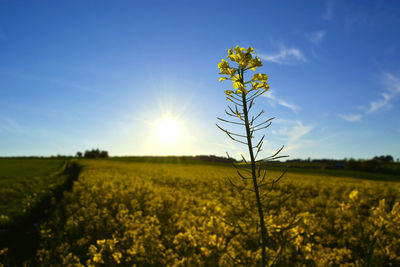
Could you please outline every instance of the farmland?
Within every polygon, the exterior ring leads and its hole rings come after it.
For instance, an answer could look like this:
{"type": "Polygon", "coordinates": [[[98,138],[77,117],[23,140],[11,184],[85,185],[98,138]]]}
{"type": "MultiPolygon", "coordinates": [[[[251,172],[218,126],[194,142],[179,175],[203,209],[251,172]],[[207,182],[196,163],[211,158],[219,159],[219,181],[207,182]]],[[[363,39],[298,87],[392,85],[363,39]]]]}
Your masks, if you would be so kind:
{"type": "Polygon", "coordinates": [[[48,189],[56,187],[60,180],[56,178],[66,161],[59,159],[18,158],[8,158],[6,159],[0,159],[0,228],[12,223],[21,217],[40,201],[42,197],[48,193],[48,189]]]}
{"type": "Polygon", "coordinates": [[[43,219],[56,200],[61,198],[64,191],[72,186],[72,179],[77,172],[77,166],[62,159],[18,158],[2,158],[0,161],[0,247],[0,254],[4,254],[8,249],[6,257],[0,255],[0,261],[10,265],[25,259],[33,257],[38,243],[37,226],[43,219]]]}
{"type": "MultiPolygon", "coordinates": [[[[96,265],[179,266],[255,266],[261,259],[257,216],[251,192],[233,190],[226,177],[236,177],[235,169],[223,164],[182,164],[93,160],[81,160],[82,171],[72,190],[66,192],[47,219],[40,224],[40,242],[36,255],[31,261],[37,264],[52,265],[96,265]]],[[[400,184],[395,182],[382,182],[349,178],[321,176],[317,174],[289,173],[271,190],[265,190],[266,222],[268,230],[268,255],[269,265],[316,265],[379,266],[398,265],[400,261],[400,184]]],[[[278,176],[280,172],[272,171],[267,173],[269,178],[278,176]]]]}

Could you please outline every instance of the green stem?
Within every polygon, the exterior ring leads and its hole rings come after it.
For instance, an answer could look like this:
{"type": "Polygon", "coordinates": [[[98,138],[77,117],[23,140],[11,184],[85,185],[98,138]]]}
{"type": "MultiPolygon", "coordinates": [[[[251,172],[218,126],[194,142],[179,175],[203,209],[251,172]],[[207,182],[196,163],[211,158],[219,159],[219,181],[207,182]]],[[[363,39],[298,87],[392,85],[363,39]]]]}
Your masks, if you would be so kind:
{"type": "MultiPolygon", "coordinates": [[[[257,204],[260,222],[262,242],[262,266],[265,267],[266,265],[266,255],[267,231],[265,226],[263,209],[260,197],[258,184],[257,180],[256,169],[256,164],[252,146],[251,134],[249,122],[247,105],[246,96],[245,92],[242,92],[243,111],[244,115],[246,132],[247,139],[247,143],[250,156],[252,173],[252,177],[257,204]]],[[[244,72],[242,69],[239,75],[243,84],[244,84],[243,74],[244,72]]]]}

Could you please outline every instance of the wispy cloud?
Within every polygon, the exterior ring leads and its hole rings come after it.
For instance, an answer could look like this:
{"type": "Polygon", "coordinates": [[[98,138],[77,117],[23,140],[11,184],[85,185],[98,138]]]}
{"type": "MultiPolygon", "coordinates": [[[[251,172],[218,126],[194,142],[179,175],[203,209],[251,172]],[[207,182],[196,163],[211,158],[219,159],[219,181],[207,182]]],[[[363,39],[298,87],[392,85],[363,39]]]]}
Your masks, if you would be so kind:
{"type": "Polygon", "coordinates": [[[367,115],[378,111],[382,109],[386,109],[388,110],[392,108],[391,104],[392,100],[400,95],[400,77],[395,75],[391,73],[384,73],[382,78],[385,88],[380,94],[380,98],[370,102],[369,107],[365,108],[361,107],[364,111],[365,114],[338,114],[338,116],[347,121],[352,122],[356,122],[362,119],[363,115],[367,115]]]}
{"type": "Polygon", "coordinates": [[[370,106],[367,112],[370,113],[371,113],[375,112],[384,107],[388,107],[389,102],[393,96],[386,93],[381,93],[382,98],[378,100],[374,101],[370,103],[370,106]]]}
{"type": "Polygon", "coordinates": [[[333,12],[334,8],[335,5],[334,0],[326,0],[325,3],[325,11],[322,17],[324,18],[322,19],[328,20],[332,20],[333,16],[333,12]]]}
{"type": "Polygon", "coordinates": [[[269,91],[262,95],[265,97],[269,99],[271,104],[273,105],[276,103],[284,107],[291,109],[293,112],[298,113],[301,108],[299,106],[289,103],[286,101],[280,98],[277,98],[275,95],[274,91],[269,91]]]}
{"type": "Polygon", "coordinates": [[[297,48],[287,48],[285,45],[281,44],[279,45],[278,46],[279,50],[277,53],[269,54],[262,53],[258,53],[258,56],[263,60],[272,62],[280,64],[292,64],[298,62],[307,62],[307,59],[301,50],[297,48]]]}
{"type": "Polygon", "coordinates": [[[311,42],[316,45],[318,45],[324,38],[326,34],[327,33],[323,30],[321,30],[316,32],[315,32],[309,35],[308,37],[311,42]]]}
{"type": "Polygon", "coordinates": [[[72,88],[79,89],[77,90],[85,91],[89,93],[98,94],[103,96],[112,97],[113,95],[103,91],[91,88],[91,87],[84,86],[71,81],[60,79],[54,78],[42,77],[34,75],[28,73],[24,73],[16,71],[0,68],[0,74],[23,80],[33,81],[37,81],[41,82],[50,83],[57,85],[57,88],[67,87],[72,88]]]}
{"type": "Polygon", "coordinates": [[[391,103],[390,105],[391,100],[399,95],[400,95],[400,79],[394,75],[390,73],[385,73],[384,76],[384,83],[386,87],[385,91],[381,93],[381,98],[371,102],[369,108],[368,107],[367,113],[373,113],[383,108],[386,108],[390,109],[391,107],[391,103]]]}
{"type": "Polygon", "coordinates": [[[290,126],[279,129],[277,133],[282,136],[286,136],[289,143],[293,143],[299,140],[313,129],[313,125],[304,125],[302,121],[296,121],[290,126]]]}
{"type": "Polygon", "coordinates": [[[216,145],[225,149],[232,150],[237,150],[237,148],[234,141],[230,139],[228,140],[227,140],[221,143],[216,143],[216,145]]]}
{"type": "Polygon", "coordinates": [[[0,133],[6,133],[21,134],[25,134],[26,132],[26,130],[18,123],[14,120],[10,118],[0,118],[0,133]]]}
{"type": "MultiPolygon", "coordinates": [[[[278,137],[284,141],[285,147],[283,154],[287,152],[297,150],[306,146],[312,146],[315,140],[307,139],[307,135],[314,129],[314,125],[305,125],[302,121],[296,120],[295,121],[291,120],[276,120],[275,122],[283,127],[278,130],[272,130],[272,134],[278,137]]],[[[273,150],[270,150],[269,153],[273,153],[273,150]]]]}
{"type": "Polygon", "coordinates": [[[361,114],[338,114],[339,116],[340,117],[345,120],[349,122],[357,122],[361,120],[362,116],[361,114]]]}
{"type": "Polygon", "coordinates": [[[47,129],[35,127],[31,127],[21,123],[14,119],[9,117],[0,117],[0,134],[19,135],[29,136],[36,135],[46,135],[51,134],[54,132],[52,131],[47,129]]]}

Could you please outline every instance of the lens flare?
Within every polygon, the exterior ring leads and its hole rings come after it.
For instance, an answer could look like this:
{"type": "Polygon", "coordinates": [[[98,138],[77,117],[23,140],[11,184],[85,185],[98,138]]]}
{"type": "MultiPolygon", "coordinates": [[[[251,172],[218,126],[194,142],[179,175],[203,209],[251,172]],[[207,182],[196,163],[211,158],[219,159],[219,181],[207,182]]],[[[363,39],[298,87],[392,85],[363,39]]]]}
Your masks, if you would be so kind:
{"type": "Polygon", "coordinates": [[[170,144],[175,143],[177,142],[180,136],[180,126],[178,122],[175,119],[171,118],[166,118],[159,122],[158,127],[158,131],[159,137],[162,142],[170,144]]]}

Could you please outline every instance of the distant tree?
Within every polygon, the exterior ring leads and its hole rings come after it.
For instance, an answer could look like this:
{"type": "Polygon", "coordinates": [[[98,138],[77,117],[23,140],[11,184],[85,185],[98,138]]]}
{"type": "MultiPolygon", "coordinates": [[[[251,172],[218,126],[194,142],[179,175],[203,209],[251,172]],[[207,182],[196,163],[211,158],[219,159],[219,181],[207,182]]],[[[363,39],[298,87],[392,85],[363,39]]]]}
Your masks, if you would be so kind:
{"type": "Polygon", "coordinates": [[[386,158],[386,162],[393,162],[394,160],[392,156],[391,155],[387,155],[386,158]]]}
{"type": "Polygon", "coordinates": [[[286,162],[291,163],[298,163],[303,161],[300,159],[292,159],[290,160],[286,160],[286,162]]]}
{"type": "Polygon", "coordinates": [[[107,158],[109,156],[107,151],[101,151],[100,154],[100,158],[107,158]]]}
{"type": "Polygon", "coordinates": [[[93,149],[91,150],[86,150],[84,154],[84,157],[87,158],[107,158],[108,156],[108,152],[106,151],[101,151],[98,149],[93,149]]]}
{"type": "Polygon", "coordinates": [[[76,153],[76,157],[81,158],[82,156],[82,152],[77,151],[79,152],[76,153]]]}
{"type": "Polygon", "coordinates": [[[387,156],[381,155],[383,156],[378,156],[380,157],[376,156],[372,159],[376,161],[387,162],[393,162],[394,160],[392,156],[390,155],[385,155],[387,156]]]}
{"type": "Polygon", "coordinates": [[[360,168],[360,166],[359,162],[352,158],[351,158],[346,162],[345,167],[345,168],[353,170],[356,170],[360,168]]]}

